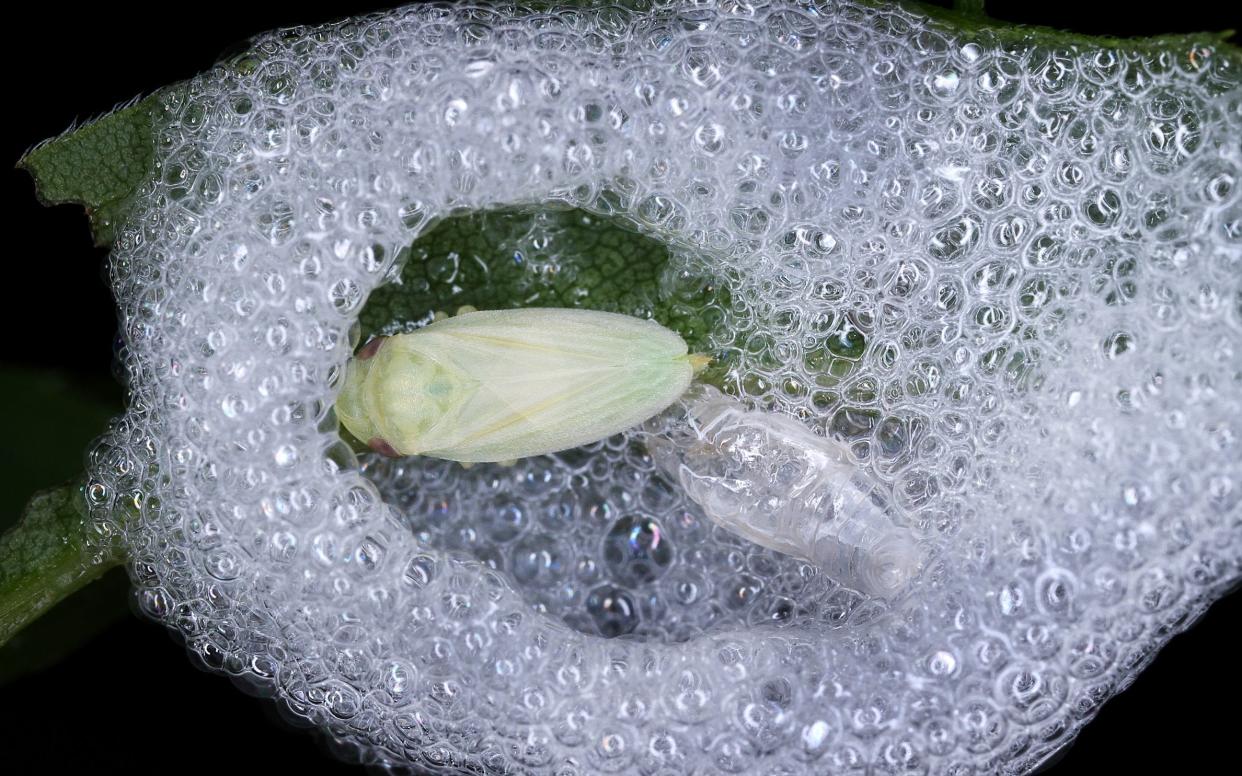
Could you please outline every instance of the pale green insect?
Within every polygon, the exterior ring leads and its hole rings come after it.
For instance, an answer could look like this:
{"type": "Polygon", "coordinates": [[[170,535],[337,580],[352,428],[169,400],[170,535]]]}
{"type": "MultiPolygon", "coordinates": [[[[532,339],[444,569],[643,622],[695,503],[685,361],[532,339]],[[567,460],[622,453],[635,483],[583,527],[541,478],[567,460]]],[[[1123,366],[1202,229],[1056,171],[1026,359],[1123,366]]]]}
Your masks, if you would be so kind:
{"type": "Polygon", "coordinates": [[[466,313],[438,321],[414,332],[370,341],[348,365],[336,410],[340,422],[355,436],[386,456],[422,455],[464,462],[497,462],[560,451],[605,438],[650,418],[679,398],[708,358],[688,353],[687,345],[678,335],[655,322],[618,314],[576,309],[523,309],[466,313]]]}

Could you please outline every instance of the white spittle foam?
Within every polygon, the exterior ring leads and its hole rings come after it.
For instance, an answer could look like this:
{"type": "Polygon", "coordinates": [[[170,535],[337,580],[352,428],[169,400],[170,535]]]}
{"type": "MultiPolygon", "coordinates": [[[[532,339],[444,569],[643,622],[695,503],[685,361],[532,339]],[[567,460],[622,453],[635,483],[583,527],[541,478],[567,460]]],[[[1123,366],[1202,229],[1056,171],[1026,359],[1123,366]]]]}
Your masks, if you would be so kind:
{"type": "MultiPolygon", "coordinates": [[[[256,685],[369,761],[400,767],[550,773],[833,772],[863,765],[889,772],[1026,771],[1064,744],[1149,653],[1240,576],[1242,483],[1240,93],[1237,67],[1208,45],[1179,54],[1067,49],[1053,53],[950,32],[905,11],[852,3],[731,3],[555,13],[434,4],[257,38],[247,66],[222,66],[165,95],[167,125],[159,127],[159,175],[117,241],[112,268],[134,397],[126,420],[92,452],[88,494],[99,533],[125,544],[144,611],[179,631],[207,665],[256,685]],[[357,468],[327,418],[361,305],[390,272],[392,258],[438,218],[467,210],[555,203],[609,213],[673,246],[669,277],[698,277],[729,286],[711,351],[729,369],[729,390],[750,410],[781,414],[849,450],[849,461],[884,493],[907,533],[936,557],[899,604],[885,604],[793,558],[715,529],[630,436],[507,469],[364,457],[357,468]]],[[[508,249],[555,254],[557,233],[536,230],[508,249]]]]}

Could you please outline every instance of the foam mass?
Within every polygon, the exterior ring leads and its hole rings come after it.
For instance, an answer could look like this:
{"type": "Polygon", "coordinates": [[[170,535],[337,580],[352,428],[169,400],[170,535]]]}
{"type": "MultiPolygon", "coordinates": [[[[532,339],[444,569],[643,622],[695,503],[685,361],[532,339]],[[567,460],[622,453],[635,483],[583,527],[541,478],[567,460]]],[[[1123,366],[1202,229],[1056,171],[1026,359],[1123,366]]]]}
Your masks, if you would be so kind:
{"type": "MultiPolygon", "coordinates": [[[[112,267],[131,391],[129,414],[91,453],[88,497],[99,540],[125,545],[143,611],[178,631],[203,663],[266,695],[327,733],[343,756],[398,768],[525,773],[981,773],[1028,771],[1065,743],[1179,630],[1238,579],[1242,557],[1242,198],[1242,89],[1236,63],[1212,45],[1038,48],[1017,38],[952,30],[905,10],[862,3],[726,3],[544,12],[498,7],[428,5],[257,38],[250,51],[163,95],[154,178],[118,232],[112,267]],[[330,409],[369,294],[427,255],[415,241],[451,216],[493,210],[518,225],[483,263],[512,259],[562,294],[557,267],[596,267],[573,255],[555,217],[563,208],[668,247],[648,286],[652,313],[696,306],[694,338],[722,364],[717,381],[752,408],[784,414],[848,446],[856,465],[889,494],[902,529],[936,557],[904,599],[873,600],[810,566],[713,528],[630,435],[508,468],[354,456],[341,441],[330,409]]],[[[452,289],[452,266],[422,273],[452,289]]]]}

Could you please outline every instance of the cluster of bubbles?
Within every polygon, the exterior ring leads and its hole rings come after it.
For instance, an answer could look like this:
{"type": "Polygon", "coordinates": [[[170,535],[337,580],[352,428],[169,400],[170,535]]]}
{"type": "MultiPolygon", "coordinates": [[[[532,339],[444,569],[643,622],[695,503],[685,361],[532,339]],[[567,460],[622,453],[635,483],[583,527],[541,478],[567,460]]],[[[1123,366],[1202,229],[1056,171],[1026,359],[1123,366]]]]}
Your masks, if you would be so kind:
{"type": "Polygon", "coordinates": [[[92,452],[87,493],[100,542],[125,546],[142,610],[179,632],[199,661],[276,700],[330,736],[343,756],[396,768],[527,773],[983,773],[1028,771],[1058,749],[1174,635],[1238,578],[1242,564],[1242,146],[1242,94],[1237,61],[1208,43],[1104,49],[961,32],[884,3],[723,2],[564,10],[433,4],[257,38],[251,50],[162,95],[155,177],[117,240],[112,266],[131,392],[130,411],[92,452]],[[784,415],[848,448],[851,462],[888,495],[894,523],[933,558],[903,598],[875,599],[813,566],[714,528],[632,434],[506,468],[356,456],[340,441],[330,408],[367,294],[398,274],[393,258],[438,220],[463,211],[569,203],[672,245],[667,276],[728,285],[728,304],[708,338],[726,389],[749,408],[784,415]]]}

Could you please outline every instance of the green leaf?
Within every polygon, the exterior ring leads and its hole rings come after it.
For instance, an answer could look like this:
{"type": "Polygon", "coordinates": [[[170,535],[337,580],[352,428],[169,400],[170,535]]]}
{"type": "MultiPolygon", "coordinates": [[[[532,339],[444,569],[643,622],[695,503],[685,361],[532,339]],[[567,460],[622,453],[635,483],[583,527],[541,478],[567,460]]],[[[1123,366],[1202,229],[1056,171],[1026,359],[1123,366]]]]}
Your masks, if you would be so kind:
{"type": "MultiPolygon", "coordinates": [[[[1228,41],[1235,35],[1234,29],[1187,34],[1175,34],[1137,38],[1088,35],[1048,27],[1016,24],[988,17],[984,7],[986,0],[954,0],[952,9],[919,0],[899,0],[899,4],[911,12],[930,18],[947,34],[961,38],[987,36],[999,44],[1052,49],[1075,47],[1090,49],[1120,49],[1130,51],[1183,53],[1204,45],[1219,46],[1218,55],[1231,59],[1229,67],[1237,67],[1242,59],[1242,49],[1228,41]]],[[[864,3],[877,6],[891,5],[893,0],[859,0],[864,3]]]]}
{"type": "Polygon", "coordinates": [[[574,208],[544,209],[504,210],[446,218],[428,230],[405,252],[399,282],[386,285],[373,292],[359,318],[365,339],[372,334],[401,331],[412,322],[428,320],[437,311],[453,314],[459,306],[470,305],[482,310],[530,307],[583,308],[654,319],[682,336],[694,353],[706,349],[709,335],[723,320],[730,298],[726,287],[713,277],[693,277],[678,271],[667,246],[614,220],[574,208]]]}
{"type": "Polygon", "coordinates": [[[0,645],[63,599],[95,579],[120,561],[111,555],[100,556],[88,540],[88,527],[81,484],[76,482],[36,494],[28,504],[19,523],[0,536],[0,645]]]}
{"type": "Polygon", "coordinates": [[[73,203],[84,205],[89,215],[96,245],[106,245],[113,241],[116,227],[130,212],[136,191],[152,177],[157,117],[162,112],[159,96],[153,95],[36,146],[19,161],[17,166],[33,175],[39,200],[46,205],[73,203]]]}
{"type": "MultiPolygon", "coordinates": [[[[106,430],[109,419],[122,412],[121,389],[115,382],[101,378],[72,377],[56,372],[6,366],[0,373],[0,401],[18,410],[8,416],[4,445],[6,465],[0,471],[0,532],[17,523],[31,492],[64,482],[82,470],[84,449],[91,440],[106,430]]],[[[119,569],[96,584],[86,585],[0,647],[0,685],[27,673],[49,666],[88,641],[105,627],[128,614],[128,580],[119,569]]],[[[5,572],[12,571],[0,562],[0,578],[9,579],[5,572]]],[[[0,586],[0,600],[9,588],[0,586]]]]}

